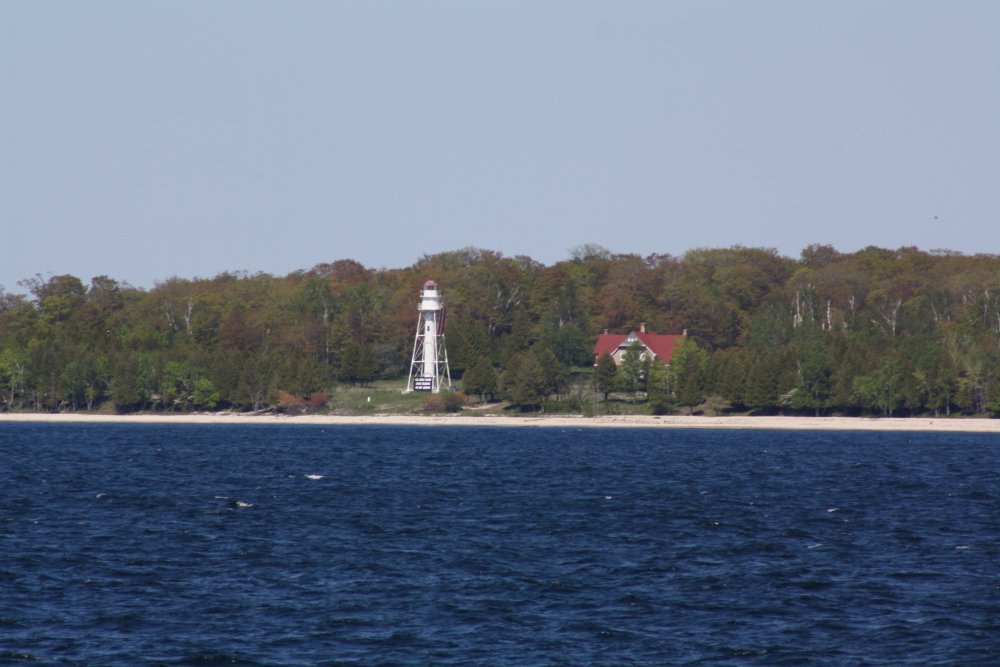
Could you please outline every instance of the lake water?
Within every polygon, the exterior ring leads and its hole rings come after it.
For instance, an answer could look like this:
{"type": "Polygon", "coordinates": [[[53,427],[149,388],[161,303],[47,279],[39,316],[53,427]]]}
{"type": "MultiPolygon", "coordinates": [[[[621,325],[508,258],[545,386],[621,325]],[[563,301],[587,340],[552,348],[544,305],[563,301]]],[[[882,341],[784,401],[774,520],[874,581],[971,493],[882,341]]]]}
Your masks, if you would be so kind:
{"type": "Polygon", "coordinates": [[[1000,665],[1000,439],[996,435],[664,430],[270,426],[75,425],[3,424],[0,435],[0,663],[80,665],[471,665],[1000,665]]]}

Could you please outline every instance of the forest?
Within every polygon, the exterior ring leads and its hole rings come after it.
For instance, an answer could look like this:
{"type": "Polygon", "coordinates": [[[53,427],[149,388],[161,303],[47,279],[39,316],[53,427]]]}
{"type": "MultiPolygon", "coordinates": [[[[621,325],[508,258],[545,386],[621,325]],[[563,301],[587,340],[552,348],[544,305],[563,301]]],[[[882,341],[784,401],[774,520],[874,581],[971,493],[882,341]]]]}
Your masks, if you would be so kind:
{"type": "Polygon", "coordinates": [[[596,244],[574,248],[567,259],[551,265],[474,247],[424,256],[406,269],[372,269],[352,260],[338,260],[286,275],[224,273],[208,279],[168,278],[147,291],[103,275],[86,282],[72,275],[37,276],[20,282],[24,294],[0,290],[0,411],[145,411],[329,409],[346,387],[407,377],[420,289],[429,277],[439,282],[447,308],[446,340],[453,382],[461,401],[504,401],[508,409],[586,411],[588,405],[628,404],[637,411],[882,416],[1000,414],[1000,256],[871,247],[847,254],[825,245],[808,246],[796,260],[762,247],[697,248],[680,256],[615,254],[596,244]],[[619,368],[594,363],[594,342],[601,331],[628,333],[643,323],[654,332],[689,334],[669,367],[641,362],[631,354],[619,368]]]}

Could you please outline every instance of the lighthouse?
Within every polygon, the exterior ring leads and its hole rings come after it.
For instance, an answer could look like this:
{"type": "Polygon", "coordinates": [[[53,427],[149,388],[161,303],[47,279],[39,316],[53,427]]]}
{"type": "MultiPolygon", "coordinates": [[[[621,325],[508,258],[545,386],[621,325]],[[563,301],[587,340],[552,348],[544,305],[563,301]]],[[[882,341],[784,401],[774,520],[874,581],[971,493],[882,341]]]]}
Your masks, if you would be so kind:
{"type": "Polygon", "coordinates": [[[428,280],[424,284],[418,309],[418,319],[413,352],[406,391],[429,391],[437,394],[442,389],[442,380],[447,388],[451,383],[444,337],[443,305],[437,283],[433,280],[428,280]]]}

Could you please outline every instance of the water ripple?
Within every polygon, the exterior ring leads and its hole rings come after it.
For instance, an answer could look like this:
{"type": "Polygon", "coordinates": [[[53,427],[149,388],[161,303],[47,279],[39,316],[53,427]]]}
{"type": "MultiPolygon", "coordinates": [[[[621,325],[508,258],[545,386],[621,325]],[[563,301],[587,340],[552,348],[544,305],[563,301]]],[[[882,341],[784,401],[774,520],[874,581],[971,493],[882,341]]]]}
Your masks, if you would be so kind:
{"type": "Polygon", "coordinates": [[[1000,582],[1000,442],[977,435],[595,430],[31,425],[0,428],[6,483],[0,490],[0,663],[91,665],[512,664],[860,665],[1000,664],[1000,582]]]}

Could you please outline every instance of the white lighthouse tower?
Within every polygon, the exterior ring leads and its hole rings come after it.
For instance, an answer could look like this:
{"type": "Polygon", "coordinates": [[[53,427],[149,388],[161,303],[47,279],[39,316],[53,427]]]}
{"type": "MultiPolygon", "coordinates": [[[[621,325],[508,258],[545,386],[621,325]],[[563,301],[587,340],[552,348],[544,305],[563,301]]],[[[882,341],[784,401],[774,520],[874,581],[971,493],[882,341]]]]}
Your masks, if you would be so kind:
{"type": "Polygon", "coordinates": [[[443,305],[437,283],[429,279],[424,285],[418,307],[419,313],[413,352],[406,391],[429,391],[437,394],[442,389],[442,380],[446,381],[445,388],[451,385],[450,373],[444,339],[443,305]]]}

